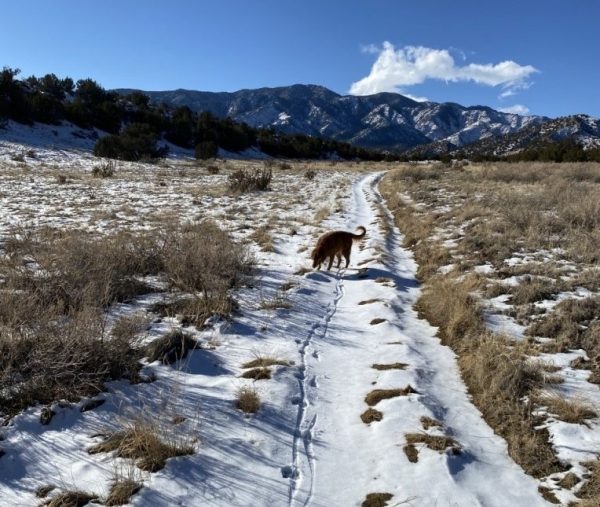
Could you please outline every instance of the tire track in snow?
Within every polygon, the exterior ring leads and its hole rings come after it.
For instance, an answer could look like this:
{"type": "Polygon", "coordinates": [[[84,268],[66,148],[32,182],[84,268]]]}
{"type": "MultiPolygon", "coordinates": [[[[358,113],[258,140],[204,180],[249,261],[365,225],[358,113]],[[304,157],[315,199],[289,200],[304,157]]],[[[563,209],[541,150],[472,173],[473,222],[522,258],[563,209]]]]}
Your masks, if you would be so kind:
{"type": "Polygon", "coordinates": [[[308,417],[308,411],[311,405],[308,393],[310,388],[319,389],[315,378],[311,378],[309,374],[309,365],[307,359],[312,357],[318,361],[318,355],[316,349],[312,354],[308,354],[308,350],[312,345],[315,337],[326,338],[330,322],[337,310],[339,302],[344,297],[343,276],[345,269],[340,269],[336,275],[336,286],[334,292],[334,299],[329,304],[326,312],[321,321],[314,324],[303,341],[299,350],[300,356],[300,364],[297,375],[299,390],[298,412],[292,445],[292,467],[285,467],[282,471],[283,475],[290,478],[289,497],[289,506],[296,504],[307,506],[311,501],[314,488],[315,476],[315,458],[312,444],[313,430],[317,421],[317,414],[308,417]],[[309,476],[309,487],[304,499],[298,499],[299,488],[304,479],[301,462],[302,457],[309,476]],[[303,445],[300,450],[300,441],[303,445]],[[322,333],[317,333],[320,329],[322,333]]]}

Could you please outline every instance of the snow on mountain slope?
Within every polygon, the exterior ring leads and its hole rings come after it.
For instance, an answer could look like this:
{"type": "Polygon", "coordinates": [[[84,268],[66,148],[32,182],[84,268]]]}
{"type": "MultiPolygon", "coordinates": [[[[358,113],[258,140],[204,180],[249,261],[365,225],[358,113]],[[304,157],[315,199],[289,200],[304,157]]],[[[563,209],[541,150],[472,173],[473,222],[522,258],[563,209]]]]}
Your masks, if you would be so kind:
{"type": "MultiPolygon", "coordinates": [[[[445,140],[460,146],[487,136],[506,134],[517,131],[529,125],[542,122],[545,118],[534,116],[523,116],[499,112],[484,106],[466,107],[452,103],[417,102],[396,93],[381,93],[369,96],[341,96],[323,87],[314,85],[295,85],[287,87],[243,90],[232,93],[216,93],[181,90],[158,92],[146,92],[154,102],[165,102],[174,106],[186,105],[197,111],[210,111],[218,116],[230,115],[233,119],[258,127],[275,127],[285,132],[321,135],[371,148],[404,149],[436,141],[445,140]],[[286,122],[281,121],[280,114],[285,114],[286,122]]],[[[124,94],[132,90],[117,90],[124,94]]]]}
{"type": "Polygon", "coordinates": [[[500,156],[530,148],[534,148],[549,143],[570,139],[587,149],[600,147],[600,120],[586,115],[575,115],[549,120],[541,124],[535,123],[526,126],[517,132],[505,133],[505,135],[480,139],[473,143],[463,147],[462,151],[468,156],[471,154],[500,156]]]}

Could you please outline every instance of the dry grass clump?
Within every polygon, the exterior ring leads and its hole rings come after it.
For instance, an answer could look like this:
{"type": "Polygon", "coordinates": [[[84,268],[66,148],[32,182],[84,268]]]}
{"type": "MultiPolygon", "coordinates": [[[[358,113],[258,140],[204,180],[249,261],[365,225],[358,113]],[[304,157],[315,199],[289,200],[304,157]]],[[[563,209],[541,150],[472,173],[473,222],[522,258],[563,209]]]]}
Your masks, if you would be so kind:
{"type": "Polygon", "coordinates": [[[108,160],[108,161],[96,166],[92,169],[92,176],[95,178],[111,178],[115,175],[116,171],[116,162],[113,160],[108,160]]]}
{"type": "Polygon", "coordinates": [[[509,289],[509,293],[511,294],[511,303],[515,305],[523,305],[551,298],[556,292],[560,291],[556,284],[548,280],[540,278],[535,278],[527,276],[517,285],[509,289]]]}
{"type": "Polygon", "coordinates": [[[214,222],[207,220],[196,224],[186,224],[166,234],[164,239],[166,247],[163,254],[164,274],[174,287],[189,294],[189,295],[176,303],[177,309],[183,316],[185,323],[191,323],[200,328],[208,317],[215,314],[228,317],[234,307],[230,294],[230,290],[243,284],[248,278],[252,270],[253,260],[245,245],[234,242],[226,231],[221,230],[214,222]]]}
{"type": "Polygon", "coordinates": [[[498,336],[484,336],[474,340],[472,346],[461,351],[459,363],[465,381],[476,405],[482,412],[487,423],[507,441],[509,453],[527,472],[535,477],[545,476],[563,469],[553,453],[547,431],[535,429],[540,423],[531,413],[533,408],[531,404],[525,404],[522,400],[538,390],[544,385],[546,377],[541,363],[530,360],[525,344],[515,344],[498,336]]]}
{"type": "Polygon", "coordinates": [[[205,298],[198,295],[188,295],[183,297],[179,297],[173,301],[161,302],[156,303],[150,307],[149,311],[156,313],[164,317],[176,317],[180,319],[182,326],[193,325],[200,329],[202,329],[207,319],[213,315],[228,316],[234,309],[235,303],[228,293],[220,294],[222,295],[205,298]]]}
{"type": "Polygon", "coordinates": [[[420,417],[420,421],[424,429],[427,430],[432,427],[441,427],[442,423],[439,421],[435,419],[425,416],[420,417]]]}
{"type": "Polygon", "coordinates": [[[239,286],[245,281],[252,268],[253,260],[246,247],[233,241],[227,232],[221,229],[213,221],[208,220],[195,224],[187,224],[167,235],[165,239],[169,245],[164,254],[164,266],[166,275],[173,285],[179,289],[188,293],[197,294],[209,307],[213,305],[217,310],[227,303],[229,289],[239,286]]]}
{"type": "Polygon", "coordinates": [[[241,368],[263,368],[273,366],[291,366],[293,363],[290,361],[281,359],[276,357],[266,356],[260,356],[256,358],[243,364],[241,368]]]}
{"type": "Polygon", "coordinates": [[[313,169],[307,169],[304,174],[304,177],[309,180],[314,180],[317,174],[317,171],[313,169]]]}
{"type": "Polygon", "coordinates": [[[388,493],[370,493],[366,495],[366,499],[362,502],[361,507],[383,507],[387,506],[389,501],[393,498],[393,495],[388,493]]]}
{"type": "Polygon", "coordinates": [[[596,411],[588,401],[581,399],[566,399],[556,393],[540,393],[535,399],[540,405],[545,406],[550,414],[554,415],[559,419],[567,423],[580,424],[586,424],[586,421],[597,417],[598,415],[596,411]]]}
{"type": "Polygon", "coordinates": [[[600,499],[600,462],[599,460],[581,463],[588,468],[590,475],[588,479],[576,493],[577,497],[584,500],[577,505],[588,507],[594,507],[598,505],[598,499],[600,499]]]}
{"type": "Polygon", "coordinates": [[[553,344],[548,344],[547,347],[555,350],[562,351],[581,348],[585,350],[591,362],[584,366],[592,370],[592,375],[589,380],[594,383],[600,380],[600,321],[598,317],[600,313],[600,297],[594,297],[583,299],[574,299],[562,301],[557,305],[550,314],[533,322],[525,331],[529,336],[542,336],[556,339],[553,344]]]}
{"type": "Polygon", "coordinates": [[[228,186],[229,190],[235,193],[243,193],[253,191],[264,191],[270,188],[272,177],[272,168],[265,166],[266,167],[251,169],[239,169],[230,174],[228,178],[228,186]]]}
{"type": "Polygon", "coordinates": [[[171,364],[186,357],[189,351],[193,350],[199,346],[198,342],[190,335],[178,329],[170,332],[160,338],[155,340],[147,346],[148,362],[160,361],[165,364],[171,364]]]}
{"type": "Polygon", "coordinates": [[[581,482],[581,479],[571,472],[568,472],[557,484],[562,488],[567,489],[571,489],[581,482]]]}
{"type": "Polygon", "coordinates": [[[260,308],[265,310],[288,309],[292,308],[292,304],[288,296],[283,291],[278,291],[273,297],[269,298],[261,298],[260,304],[260,308]]]}
{"type": "Polygon", "coordinates": [[[553,491],[553,490],[547,487],[543,486],[538,486],[538,491],[544,499],[550,503],[555,504],[559,504],[561,503],[556,496],[553,491]]]}
{"type": "Polygon", "coordinates": [[[394,363],[384,364],[372,364],[371,368],[381,371],[396,369],[405,369],[408,365],[409,364],[398,362],[394,363]]]}
{"type": "Polygon", "coordinates": [[[390,389],[376,389],[367,394],[365,398],[365,402],[371,407],[376,405],[383,400],[401,396],[406,396],[410,394],[418,394],[416,390],[412,386],[408,385],[404,388],[390,389]]]}
{"type": "Polygon", "coordinates": [[[439,180],[443,174],[441,166],[427,165],[409,165],[401,167],[397,170],[395,178],[409,180],[414,183],[426,180],[439,180]]]}
{"type": "Polygon", "coordinates": [[[255,380],[266,380],[271,379],[271,369],[264,367],[260,367],[258,368],[253,368],[244,372],[240,377],[255,380]]]}
{"type": "Polygon", "coordinates": [[[441,330],[440,335],[444,344],[448,345],[455,349],[471,346],[469,338],[484,331],[483,320],[480,311],[478,302],[472,294],[477,286],[477,281],[467,278],[459,282],[439,276],[432,278],[424,288],[423,294],[416,307],[434,326],[438,326],[441,330]]]}
{"type": "Polygon", "coordinates": [[[121,478],[112,483],[107,497],[104,502],[104,505],[109,506],[118,506],[128,504],[132,496],[136,494],[141,489],[142,485],[140,482],[130,478],[121,478]]]}
{"type": "Polygon", "coordinates": [[[21,231],[7,242],[6,255],[0,264],[0,272],[5,280],[5,287],[19,292],[3,294],[4,302],[12,304],[0,311],[0,320],[19,302],[14,299],[31,299],[30,303],[46,309],[53,307],[64,314],[82,309],[87,306],[106,307],[115,302],[126,300],[143,293],[152,292],[148,286],[139,281],[137,277],[160,270],[161,266],[158,257],[158,246],[150,238],[122,233],[100,239],[75,232],[41,231],[33,232],[21,231]]]}
{"type": "Polygon", "coordinates": [[[48,496],[49,493],[56,489],[56,486],[51,484],[46,484],[48,485],[43,485],[37,488],[35,492],[36,497],[40,498],[44,498],[48,496]]]}
{"type": "Polygon", "coordinates": [[[372,422],[381,421],[383,418],[383,413],[375,409],[371,408],[370,408],[363,412],[360,417],[364,424],[369,424],[372,422]]]}
{"type": "Polygon", "coordinates": [[[403,450],[409,462],[414,463],[418,462],[418,450],[414,444],[407,444],[403,446],[403,450]]]}
{"type": "Polygon", "coordinates": [[[96,495],[81,491],[65,491],[41,503],[40,506],[51,507],[82,507],[86,505],[90,502],[99,499],[98,495],[96,495]]]}
{"type": "Polygon", "coordinates": [[[494,298],[508,293],[510,291],[510,287],[504,284],[496,282],[493,282],[488,284],[482,294],[488,299],[494,298]]]}
{"type": "Polygon", "coordinates": [[[359,302],[358,305],[366,305],[376,303],[382,301],[380,299],[374,298],[375,299],[364,300],[359,302]]]}
{"type": "Polygon", "coordinates": [[[148,328],[150,321],[149,317],[143,313],[138,313],[131,315],[123,315],[115,322],[111,330],[111,336],[118,340],[133,342],[138,335],[148,328]]]}
{"type": "Polygon", "coordinates": [[[117,457],[131,459],[139,469],[149,472],[155,472],[164,468],[168,458],[193,454],[194,446],[182,439],[167,435],[156,425],[145,422],[135,421],[128,426],[125,430],[112,433],[103,442],[89,448],[87,453],[92,454],[114,452],[117,457]]]}
{"type": "Polygon", "coordinates": [[[450,449],[453,454],[460,454],[461,450],[460,446],[456,440],[448,436],[442,435],[430,435],[426,433],[409,433],[405,435],[405,438],[408,446],[415,446],[415,444],[423,444],[427,447],[440,453],[446,451],[446,449],[450,449]]]}
{"type": "Polygon", "coordinates": [[[275,250],[273,242],[273,238],[270,232],[270,227],[266,225],[263,225],[254,230],[250,235],[249,238],[254,241],[260,246],[263,251],[268,252],[274,252],[275,250]]]}
{"type": "Polygon", "coordinates": [[[252,414],[257,412],[260,408],[261,403],[260,398],[258,392],[255,388],[244,386],[239,389],[237,393],[237,397],[235,401],[235,404],[238,409],[247,414],[252,414]]]}
{"type": "Polygon", "coordinates": [[[581,345],[581,339],[586,330],[579,325],[587,327],[600,315],[600,297],[580,299],[571,299],[562,301],[556,305],[551,314],[534,322],[527,330],[527,334],[534,336],[542,336],[561,339],[569,344],[573,348],[579,348],[581,345]]]}
{"type": "Polygon", "coordinates": [[[249,274],[252,262],[245,248],[232,241],[230,237],[211,222],[169,227],[152,235],[143,233],[136,235],[120,233],[101,238],[72,231],[68,232],[43,229],[34,232],[19,230],[4,243],[4,256],[0,257],[0,402],[0,413],[13,413],[34,403],[46,403],[63,398],[71,400],[97,393],[106,381],[123,377],[136,378],[141,354],[137,336],[144,325],[144,319],[136,317],[119,320],[108,336],[104,312],[109,305],[154,290],[139,280],[146,275],[162,275],[176,288],[190,293],[188,313],[201,322],[214,313],[228,315],[232,307],[229,290],[243,282],[249,274]]]}
{"type": "Polygon", "coordinates": [[[375,318],[370,321],[370,325],[376,325],[382,323],[386,321],[386,319],[382,318],[375,318]]]}
{"type": "Polygon", "coordinates": [[[103,389],[104,382],[123,377],[136,378],[139,367],[140,352],[135,341],[125,337],[105,337],[103,315],[98,311],[87,309],[74,313],[65,321],[59,321],[60,313],[33,304],[31,309],[40,309],[39,313],[30,315],[26,321],[0,322],[2,329],[0,336],[0,413],[12,414],[35,403],[47,404],[57,399],[75,400],[82,396],[94,395],[103,389]]]}

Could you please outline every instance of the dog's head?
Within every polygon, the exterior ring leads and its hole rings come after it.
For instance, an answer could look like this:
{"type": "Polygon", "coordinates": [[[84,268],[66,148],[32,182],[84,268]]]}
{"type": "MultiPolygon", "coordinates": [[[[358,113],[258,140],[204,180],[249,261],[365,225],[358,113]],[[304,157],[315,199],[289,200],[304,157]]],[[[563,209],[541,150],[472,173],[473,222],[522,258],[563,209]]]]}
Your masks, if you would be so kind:
{"type": "Polygon", "coordinates": [[[312,252],[311,255],[312,260],[313,258],[313,266],[311,267],[316,268],[322,261],[322,259],[319,250],[315,248],[312,252]]]}

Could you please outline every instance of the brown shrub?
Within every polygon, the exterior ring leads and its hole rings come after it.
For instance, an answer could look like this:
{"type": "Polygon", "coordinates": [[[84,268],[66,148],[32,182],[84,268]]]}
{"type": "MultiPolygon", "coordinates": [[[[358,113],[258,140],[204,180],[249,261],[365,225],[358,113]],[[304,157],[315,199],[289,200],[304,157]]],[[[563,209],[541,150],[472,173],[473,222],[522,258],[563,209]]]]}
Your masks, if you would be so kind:
{"type": "Polygon", "coordinates": [[[40,506],[53,507],[82,507],[86,505],[90,502],[98,499],[98,496],[96,495],[81,491],[65,491],[48,500],[41,503],[40,506]]]}
{"type": "Polygon", "coordinates": [[[112,482],[109,493],[104,503],[107,506],[118,506],[128,504],[132,496],[140,490],[142,486],[140,482],[127,478],[123,478],[112,482]]]}
{"type": "Polygon", "coordinates": [[[271,369],[264,367],[254,368],[246,371],[240,376],[243,378],[258,380],[271,379],[271,369]]]}
{"type": "Polygon", "coordinates": [[[239,169],[230,174],[228,178],[228,184],[229,190],[235,193],[241,193],[258,190],[261,191],[269,190],[272,178],[272,167],[265,167],[252,170],[250,169],[239,169]]]}
{"type": "Polygon", "coordinates": [[[134,343],[137,335],[138,335],[148,328],[150,321],[149,317],[143,313],[137,313],[132,315],[123,315],[115,322],[111,330],[111,335],[114,339],[134,343]]]}
{"type": "Polygon", "coordinates": [[[257,390],[253,388],[249,387],[243,387],[238,390],[237,394],[237,398],[235,403],[237,408],[243,412],[249,414],[258,412],[261,404],[259,395],[257,390]]]}
{"type": "Polygon", "coordinates": [[[509,292],[511,295],[511,303],[515,305],[521,305],[535,302],[550,298],[560,290],[553,282],[543,279],[530,277],[528,276],[523,279],[518,285],[510,288],[509,292]]]}
{"type": "Polygon", "coordinates": [[[599,416],[592,406],[588,401],[581,399],[566,399],[556,393],[540,393],[536,398],[538,403],[546,407],[549,413],[554,415],[559,419],[567,423],[580,424],[586,424],[587,420],[599,416]]]}
{"type": "Polygon", "coordinates": [[[103,382],[122,377],[136,378],[139,367],[140,352],[137,348],[137,341],[126,338],[111,338],[103,335],[104,320],[100,312],[89,309],[72,314],[67,322],[56,321],[29,322],[28,325],[36,324],[31,331],[8,328],[0,335],[0,412],[12,414],[34,403],[48,403],[61,398],[75,400],[82,396],[94,395],[103,389],[103,382]]]}
{"type": "Polygon", "coordinates": [[[247,249],[243,246],[234,242],[226,231],[221,230],[214,222],[207,220],[196,224],[187,224],[167,236],[169,247],[165,249],[165,258],[164,262],[166,274],[173,285],[181,290],[192,293],[198,291],[207,299],[223,293],[229,289],[240,285],[249,273],[252,265],[252,259],[247,249]]]}
{"type": "MultiPolygon", "coordinates": [[[[137,276],[159,271],[161,267],[156,244],[149,238],[131,236],[121,233],[101,239],[85,236],[78,232],[42,232],[26,233],[12,239],[7,258],[0,266],[6,285],[19,292],[3,294],[4,299],[15,300],[30,298],[30,303],[45,309],[55,307],[64,314],[79,310],[86,306],[105,307],[117,301],[122,301],[143,293],[151,292],[150,288],[137,280],[137,276]]],[[[0,321],[7,319],[4,312],[0,310],[0,321]]]]}
{"type": "Polygon", "coordinates": [[[586,462],[582,464],[589,469],[590,475],[588,479],[577,492],[576,495],[580,498],[588,501],[588,503],[582,501],[579,505],[586,505],[586,507],[590,507],[598,505],[598,499],[600,499],[600,461],[594,461],[586,462]]]}
{"type": "Polygon", "coordinates": [[[260,246],[263,251],[268,252],[274,252],[275,250],[273,243],[273,238],[270,231],[271,227],[264,225],[257,228],[250,234],[249,238],[254,241],[260,246]]]}
{"type": "Polygon", "coordinates": [[[383,413],[375,409],[371,408],[370,408],[363,412],[360,417],[364,424],[370,424],[371,422],[380,421],[383,419],[383,413]]]}
{"type": "Polygon", "coordinates": [[[43,229],[33,232],[20,229],[5,242],[5,256],[0,258],[0,277],[3,289],[0,293],[0,413],[13,413],[33,403],[48,403],[61,398],[72,399],[98,393],[105,381],[123,377],[136,378],[141,354],[136,335],[145,327],[145,319],[138,316],[117,321],[109,337],[106,332],[104,309],[112,304],[153,290],[138,279],[149,274],[166,276],[173,286],[193,294],[185,299],[186,319],[202,323],[212,314],[228,315],[234,307],[228,291],[241,283],[249,275],[251,260],[245,248],[236,243],[212,222],[184,226],[170,225],[154,234],[132,235],[121,233],[99,238],[73,231],[65,232],[43,229]]]}
{"type": "Polygon", "coordinates": [[[189,351],[193,350],[199,346],[198,342],[190,335],[180,330],[174,330],[155,340],[147,346],[146,350],[149,362],[160,361],[165,364],[171,364],[186,357],[189,351]]]}
{"type": "Polygon", "coordinates": [[[387,506],[389,501],[393,498],[393,495],[388,493],[370,493],[366,495],[366,499],[362,502],[361,507],[383,507],[387,506]]]}
{"type": "Polygon", "coordinates": [[[158,426],[147,422],[136,421],[131,423],[122,431],[112,433],[102,442],[87,449],[89,454],[114,452],[117,457],[132,459],[137,467],[144,471],[155,472],[164,468],[168,458],[193,454],[194,448],[190,443],[180,438],[165,435],[158,426]]]}
{"type": "Polygon", "coordinates": [[[442,423],[439,421],[435,419],[425,416],[420,417],[420,421],[424,429],[427,430],[432,427],[441,427],[442,423]]]}
{"type": "Polygon", "coordinates": [[[274,357],[269,356],[263,357],[264,356],[259,356],[254,359],[243,364],[241,368],[263,368],[273,366],[290,366],[293,362],[274,357]]]}
{"type": "Polygon", "coordinates": [[[417,391],[408,384],[405,388],[389,389],[376,389],[367,394],[365,398],[365,402],[370,406],[374,406],[383,400],[401,396],[406,396],[409,394],[417,393],[417,391]]]}
{"type": "Polygon", "coordinates": [[[409,364],[398,362],[397,363],[383,364],[372,364],[371,368],[381,371],[395,369],[405,369],[408,365],[409,364]]]}
{"type": "Polygon", "coordinates": [[[409,461],[409,462],[414,463],[418,462],[418,451],[415,445],[413,444],[407,444],[403,446],[403,450],[409,461]]]}
{"type": "Polygon", "coordinates": [[[448,436],[430,435],[426,433],[410,433],[405,435],[405,438],[408,445],[423,444],[429,448],[438,452],[443,452],[447,449],[450,449],[453,454],[460,454],[460,446],[456,440],[448,436]]]}
{"type": "Polygon", "coordinates": [[[437,276],[432,278],[424,288],[422,296],[415,307],[434,325],[441,328],[441,336],[443,343],[457,349],[469,346],[469,338],[483,332],[483,322],[478,304],[472,293],[477,286],[477,282],[473,279],[465,279],[461,282],[437,276]]]}

